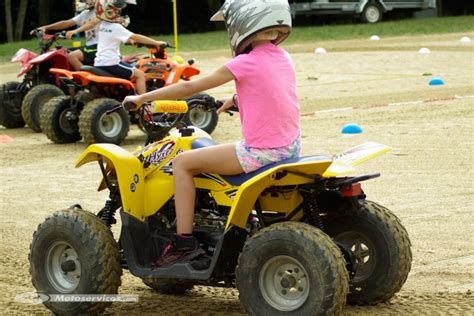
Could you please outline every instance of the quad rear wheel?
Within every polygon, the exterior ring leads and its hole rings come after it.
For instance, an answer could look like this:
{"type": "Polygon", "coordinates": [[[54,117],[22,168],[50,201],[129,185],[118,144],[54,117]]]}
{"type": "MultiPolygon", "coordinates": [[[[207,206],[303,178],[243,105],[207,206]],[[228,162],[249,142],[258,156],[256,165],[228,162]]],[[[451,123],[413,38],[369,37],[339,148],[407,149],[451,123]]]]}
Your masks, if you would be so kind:
{"type": "MultiPolygon", "coordinates": [[[[217,125],[218,121],[218,115],[215,110],[208,110],[205,106],[201,105],[197,105],[197,106],[189,110],[184,116],[183,120],[187,125],[191,125],[199,128],[205,131],[210,134],[213,132],[217,125]]],[[[186,99],[188,102],[194,99],[203,99],[210,96],[206,94],[197,94],[186,99]]]]}
{"type": "Polygon", "coordinates": [[[81,136],[79,132],[78,121],[78,112],[72,108],[72,100],[70,96],[58,96],[49,100],[42,109],[40,115],[40,120],[43,132],[49,139],[55,143],[72,143],[80,140],[81,136]]]}
{"type": "MultiPolygon", "coordinates": [[[[117,294],[121,281],[122,269],[120,263],[120,256],[118,246],[109,228],[95,215],[77,208],[72,208],[57,212],[40,224],[34,234],[30,247],[29,259],[32,282],[38,293],[50,294],[117,294]]],[[[51,299],[42,303],[54,313],[62,315],[98,314],[111,303],[105,302],[81,302],[73,300],[68,302],[58,302],[51,299]]]]}
{"type": "Polygon", "coordinates": [[[7,128],[22,128],[25,124],[21,112],[21,107],[23,95],[18,91],[18,87],[20,86],[20,82],[8,82],[1,85],[0,88],[0,125],[1,125],[7,128]]]}
{"type": "Polygon", "coordinates": [[[320,230],[307,224],[294,222],[285,222],[272,225],[261,230],[247,241],[239,258],[236,274],[236,280],[241,302],[248,313],[252,315],[281,315],[291,313],[302,315],[329,315],[338,314],[344,305],[349,281],[344,259],[340,251],[330,237],[320,230]]]}
{"type": "Polygon", "coordinates": [[[24,98],[22,103],[21,110],[23,118],[26,123],[33,131],[38,132],[42,131],[40,123],[40,116],[41,108],[52,98],[58,96],[64,95],[63,91],[57,87],[51,84],[41,84],[30,89],[24,98]]]}
{"type": "Polygon", "coordinates": [[[81,113],[79,120],[79,127],[80,133],[86,143],[108,143],[119,144],[124,140],[128,133],[130,125],[129,115],[123,108],[110,114],[105,113],[121,103],[113,99],[105,98],[100,98],[87,103],[81,113]]]}
{"type": "Polygon", "coordinates": [[[350,249],[353,253],[356,261],[356,273],[351,281],[347,300],[348,304],[363,305],[372,305],[387,301],[397,293],[405,282],[411,267],[412,256],[408,234],[398,218],[388,209],[376,203],[366,200],[363,206],[355,205],[340,216],[331,219],[324,223],[326,232],[338,243],[344,245],[346,249],[350,249]]]}

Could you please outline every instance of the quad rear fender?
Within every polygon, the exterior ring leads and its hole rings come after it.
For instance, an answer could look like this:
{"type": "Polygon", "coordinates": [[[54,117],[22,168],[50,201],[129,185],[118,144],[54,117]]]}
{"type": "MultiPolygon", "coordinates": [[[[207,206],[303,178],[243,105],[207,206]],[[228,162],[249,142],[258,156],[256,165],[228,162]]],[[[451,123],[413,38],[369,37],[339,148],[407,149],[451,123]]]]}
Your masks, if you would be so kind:
{"type": "Polygon", "coordinates": [[[87,85],[91,82],[102,84],[119,84],[123,85],[126,89],[133,90],[135,89],[134,85],[131,81],[124,79],[112,77],[108,77],[100,76],[94,74],[87,71],[71,71],[63,69],[51,68],[50,72],[56,75],[56,77],[65,77],[71,79],[80,80],[82,85],[87,85]]]}
{"type": "Polygon", "coordinates": [[[333,162],[329,168],[324,172],[323,177],[329,178],[330,177],[344,176],[355,173],[355,169],[354,167],[385,153],[391,150],[391,147],[379,143],[373,142],[367,142],[362,144],[355,147],[349,149],[339,154],[333,155],[333,162]]]}
{"type": "Polygon", "coordinates": [[[88,78],[90,74],[89,72],[81,71],[71,71],[64,69],[55,68],[51,68],[49,71],[55,75],[58,80],[59,77],[63,77],[71,80],[75,80],[80,81],[83,86],[88,84],[90,82],[89,78],[88,78]]]}
{"type": "Polygon", "coordinates": [[[234,202],[231,208],[226,225],[226,230],[232,225],[245,229],[250,212],[254,209],[254,204],[264,189],[273,186],[298,185],[306,183],[310,183],[314,181],[313,175],[322,175],[332,162],[330,159],[321,159],[316,161],[309,160],[296,163],[278,165],[261,173],[256,176],[249,179],[240,186],[234,199],[234,202]]]}
{"type": "MultiPolygon", "coordinates": [[[[273,186],[297,185],[301,184],[315,182],[313,177],[319,175],[325,178],[343,176],[355,173],[354,167],[382,154],[392,149],[385,145],[373,142],[368,142],[352,148],[329,159],[317,161],[305,161],[303,158],[302,162],[280,165],[267,170],[248,180],[240,186],[235,197],[226,225],[226,230],[231,224],[241,228],[245,228],[249,214],[252,210],[257,199],[261,194],[265,188],[273,186]]],[[[282,207],[281,209],[285,212],[289,209],[282,207]]],[[[291,203],[286,200],[281,203],[291,203]]],[[[293,198],[298,201],[297,197],[293,198]]]]}
{"type": "MultiPolygon", "coordinates": [[[[107,165],[106,169],[108,172],[115,170],[119,185],[122,202],[122,207],[124,212],[132,216],[135,214],[143,214],[144,204],[145,181],[144,180],[142,165],[138,158],[119,146],[112,144],[93,144],[88,147],[79,158],[76,163],[76,168],[80,167],[85,164],[95,161],[104,161],[107,165]]],[[[145,219],[142,215],[142,218],[136,218],[141,221],[145,219]]]]}

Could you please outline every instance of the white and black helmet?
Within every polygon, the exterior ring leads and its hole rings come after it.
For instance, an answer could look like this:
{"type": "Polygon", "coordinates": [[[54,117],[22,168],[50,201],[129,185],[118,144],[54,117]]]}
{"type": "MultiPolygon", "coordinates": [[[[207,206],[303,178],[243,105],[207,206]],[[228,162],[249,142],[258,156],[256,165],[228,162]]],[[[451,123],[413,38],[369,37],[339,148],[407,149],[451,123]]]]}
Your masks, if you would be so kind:
{"type": "Polygon", "coordinates": [[[228,32],[232,52],[234,56],[241,54],[251,43],[257,33],[268,30],[276,30],[280,33],[272,42],[277,45],[287,38],[291,30],[292,25],[291,16],[288,0],[226,0],[223,5],[215,15],[211,19],[211,21],[224,21],[228,32]]]}

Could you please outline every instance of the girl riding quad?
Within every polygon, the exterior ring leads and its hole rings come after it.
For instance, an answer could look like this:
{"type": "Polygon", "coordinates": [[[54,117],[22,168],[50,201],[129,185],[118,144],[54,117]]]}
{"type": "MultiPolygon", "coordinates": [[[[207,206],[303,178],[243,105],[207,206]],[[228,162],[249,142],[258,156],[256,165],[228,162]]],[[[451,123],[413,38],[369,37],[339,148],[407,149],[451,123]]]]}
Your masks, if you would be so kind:
{"type": "Polygon", "coordinates": [[[293,64],[288,52],[277,46],[290,35],[292,23],[289,6],[287,0],[226,0],[223,6],[210,20],[215,21],[225,21],[234,58],[209,75],[193,81],[184,82],[140,95],[126,97],[122,104],[131,103],[140,104],[147,101],[163,99],[167,100],[182,99],[202,91],[217,87],[233,80],[236,86],[237,94],[223,101],[223,106],[217,110],[219,114],[233,107],[238,107],[244,139],[237,143],[217,145],[180,153],[173,161],[174,192],[176,208],[177,228],[175,242],[168,245],[162,255],[153,265],[160,267],[168,266],[204,252],[196,239],[192,234],[195,202],[195,189],[193,177],[201,173],[215,173],[223,175],[231,175],[251,172],[271,163],[299,156],[301,146],[300,135],[300,111],[296,91],[296,78],[293,64]]]}

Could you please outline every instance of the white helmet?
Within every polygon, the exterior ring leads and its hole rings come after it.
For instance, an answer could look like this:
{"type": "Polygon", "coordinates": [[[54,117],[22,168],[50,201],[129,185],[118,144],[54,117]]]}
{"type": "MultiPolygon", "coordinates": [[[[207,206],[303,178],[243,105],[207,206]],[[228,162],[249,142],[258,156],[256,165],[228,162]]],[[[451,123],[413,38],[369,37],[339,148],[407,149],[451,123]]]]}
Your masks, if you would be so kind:
{"type": "Polygon", "coordinates": [[[252,42],[257,34],[262,31],[272,30],[276,30],[279,34],[272,42],[277,45],[287,38],[291,30],[292,24],[290,9],[288,0],[226,0],[223,5],[215,15],[211,19],[211,21],[224,21],[228,32],[232,52],[234,56],[238,55],[245,51],[252,42]]]}
{"type": "Polygon", "coordinates": [[[99,19],[110,22],[119,23],[127,27],[130,22],[130,18],[127,15],[123,16],[121,14],[122,10],[129,4],[136,4],[136,0],[98,0],[95,7],[96,9],[96,14],[99,19]]]}

